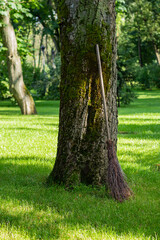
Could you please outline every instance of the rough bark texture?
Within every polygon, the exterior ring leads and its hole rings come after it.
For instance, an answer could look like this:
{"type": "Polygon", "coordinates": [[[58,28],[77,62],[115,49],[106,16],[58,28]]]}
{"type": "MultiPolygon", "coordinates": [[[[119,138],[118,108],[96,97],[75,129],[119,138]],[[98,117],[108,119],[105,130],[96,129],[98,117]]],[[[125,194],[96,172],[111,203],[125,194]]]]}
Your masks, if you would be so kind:
{"type": "Polygon", "coordinates": [[[115,26],[115,0],[73,0],[58,0],[58,16],[60,21],[61,35],[62,76],[60,90],[61,95],[59,132],[57,158],[53,170],[49,176],[49,180],[60,183],[64,183],[69,186],[81,182],[87,184],[100,185],[106,183],[107,179],[107,170],[108,162],[106,141],[107,139],[107,134],[105,126],[98,70],[95,45],[99,44],[101,53],[104,82],[106,93],[106,101],[108,106],[109,124],[112,139],[116,146],[117,136],[117,128],[116,83],[116,49],[115,26]]]}
{"type": "Polygon", "coordinates": [[[26,87],[23,80],[23,76],[21,62],[20,58],[17,52],[17,43],[15,34],[14,29],[10,21],[10,17],[8,12],[6,16],[1,16],[1,18],[3,22],[3,26],[1,30],[2,32],[2,37],[4,46],[7,48],[7,60],[8,70],[9,76],[10,90],[17,102],[21,110],[21,113],[25,115],[33,114],[37,114],[33,98],[32,97],[26,87]]]}

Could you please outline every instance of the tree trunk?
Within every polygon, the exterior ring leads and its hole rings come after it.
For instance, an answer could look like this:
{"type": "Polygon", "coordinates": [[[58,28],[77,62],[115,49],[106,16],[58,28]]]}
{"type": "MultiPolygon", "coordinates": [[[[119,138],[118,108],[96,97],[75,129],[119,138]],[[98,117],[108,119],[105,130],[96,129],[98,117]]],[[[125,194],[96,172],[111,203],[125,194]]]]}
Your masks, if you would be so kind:
{"type": "Polygon", "coordinates": [[[51,64],[50,63],[50,59],[48,51],[48,35],[46,33],[46,40],[45,38],[46,42],[46,53],[47,65],[51,64]]]}
{"type": "Polygon", "coordinates": [[[35,46],[36,48],[35,44],[36,38],[36,33],[34,23],[32,25],[33,39],[32,45],[33,47],[33,58],[34,68],[34,72],[35,74],[36,64],[36,53],[35,46]]]}
{"type": "Polygon", "coordinates": [[[138,36],[138,51],[139,61],[140,67],[143,67],[142,55],[141,46],[141,38],[142,37],[138,36]]]}
{"type": "Polygon", "coordinates": [[[160,51],[157,47],[155,43],[154,46],[154,47],[157,59],[157,62],[160,66],[160,51]]]}
{"type": "Polygon", "coordinates": [[[10,90],[17,102],[21,110],[21,113],[25,115],[33,114],[37,114],[33,98],[32,97],[26,87],[23,81],[23,76],[21,62],[20,58],[17,52],[17,43],[15,34],[14,29],[10,21],[9,11],[6,16],[1,16],[4,26],[3,24],[2,31],[2,37],[4,46],[7,48],[7,63],[8,67],[9,77],[10,90]]]}
{"type": "Polygon", "coordinates": [[[41,55],[42,49],[41,48],[43,43],[44,33],[44,27],[42,30],[40,42],[39,50],[39,54],[38,67],[39,69],[41,66],[41,55]]]}
{"type": "Polygon", "coordinates": [[[95,0],[82,1],[78,0],[74,1],[64,0],[58,1],[58,15],[60,23],[61,33],[61,45],[62,71],[60,89],[60,117],[58,143],[58,148],[56,160],[53,170],[50,175],[48,180],[60,183],[64,183],[68,186],[82,182],[86,184],[99,185],[106,184],[108,162],[106,141],[107,139],[102,102],[98,69],[95,46],[99,43],[102,60],[102,66],[106,96],[106,101],[108,106],[109,124],[112,139],[116,146],[117,138],[117,118],[116,93],[117,89],[116,80],[116,49],[115,26],[115,1],[103,0],[99,1],[95,0]]]}

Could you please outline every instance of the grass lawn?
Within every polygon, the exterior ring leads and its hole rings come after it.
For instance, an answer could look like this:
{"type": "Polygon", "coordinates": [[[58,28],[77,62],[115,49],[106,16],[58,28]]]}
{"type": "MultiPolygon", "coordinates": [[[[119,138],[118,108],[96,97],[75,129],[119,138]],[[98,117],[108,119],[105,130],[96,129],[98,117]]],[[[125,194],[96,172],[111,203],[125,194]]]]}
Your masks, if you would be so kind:
{"type": "Polygon", "coordinates": [[[59,103],[55,101],[37,101],[36,104],[39,115],[35,116],[21,116],[18,107],[13,106],[8,102],[0,102],[0,226],[0,239],[15,239],[19,240],[23,239],[32,240],[43,239],[47,240],[54,239],[72,239],[76,240],[85,239],[95,239],[99,240],[106,239],[160,239],[160,172],[156,166],[160,161],[160,91],[147,91],[145,92],[138,92],[138,98],[128,107],[119,108],[118,157],[122,167],[127,176],[129,184],[134,193],[134,198],[123,203],[117,203],[106,195],[104,189],[98,190],[90,187],[80,186],[75,189],[71,192],[65,191],[62,186],[53,186],[47,188],[44,184],[46,178],[52,169],[55,160],[58,128],[58,111],[59,103]]]}

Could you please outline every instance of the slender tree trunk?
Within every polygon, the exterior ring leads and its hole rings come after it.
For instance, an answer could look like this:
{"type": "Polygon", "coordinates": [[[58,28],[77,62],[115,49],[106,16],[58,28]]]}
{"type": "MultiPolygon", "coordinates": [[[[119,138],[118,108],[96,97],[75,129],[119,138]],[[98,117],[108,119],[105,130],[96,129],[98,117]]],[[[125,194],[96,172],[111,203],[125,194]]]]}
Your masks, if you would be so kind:
{"type": "Polygon", "coordinates": [[[39,57],[38,64],[38,68],[40,68],[41,64],[41,52],[42,52],[41,48],[43,43],[44,33],[44,28],[43,28],[41,36],[40,44],[39,51],[39,57]]]}
{"type": "Polygon", "coordinates": [[[141,49],[141,38],[142,37],[138,36],[138,49],[139,61],[140,67],[143,67],[142,52],[141,49]]]}
{"type": "Polygon", "coordinates": [[[48,51],[48,35],[46,33],[46,53],[47,65],[49,65],[50,61],[50,59],[48,51]]]}
{"type": "Polygon", "coordinates": [[[32,41],[33,47],[33,58],[34,68],[34,72],[35,74],[36,64],[36,53],[35,49],[36,45],[35,47],[36,33],[34,23],[32,24],[33,38],[33,43],[32,41]]]}
{"type": "Polygon", "coordinates": [[[106,101],[108,106],[109,124],[112,138],[116,146],[117,136],[117,117],[116,94],[117,90],[116,79],[116,48],[115,25],[115,1],[105,0],[98,1],[94,0],[82,1],[78,0],[74,1],[64,0],[58,1],[58,16],[60,21],[61,33],[61,43],[62,71],[60,89],[60,118],[58,142],[58,148],[56,160],[53,170],[49,176],[49,180],[60,183],[64,183],[69,186],[81,182],[96,185],[107,184],[107,171],[108,162],[106,141],[107,139],[107,134],[105,126],[100,88],[99,77],[95,47],[98,42],[100,46],[102,61],[102,66],[106,95],[106,101]]]}
{"type": "Polygon", "coordinates": [[[45,62],[46,56],[46,51],[45,46],[42,51],[42,70],[45,74],[45,67],[46,63],[45,65],[46,60],[45,62]]]}
{"type": "Polygon", "coordinates": [[[155,43],[154,46],[154,47],[157,59],[157,62],[160,66],[160,51],[157,47],[155,43]]]}
{"type": "Polygon", "coordinates": [[[1,16],[1,18],[4,24],[2,28],[2,37],[4,46],[7,48],[7,61],[9,76],[10,90],[18,103],[19,106],[21,110],[22,114],[26,115],[31,114],[37,114],[33,98],[32,97],[26,87],[23,80],[23,76],[21,62],[20,58],[17,52],[17,43],[15,34],[14,29],[10,21],[10,17],[8,12],[6,16],[1,16]]]}
{"type": "Polygon", "coordinates": [[[51,50],[51,60],[53,68],[54,69],[56,69],[55,60],[55,52],[53,48],[51,50]]]}

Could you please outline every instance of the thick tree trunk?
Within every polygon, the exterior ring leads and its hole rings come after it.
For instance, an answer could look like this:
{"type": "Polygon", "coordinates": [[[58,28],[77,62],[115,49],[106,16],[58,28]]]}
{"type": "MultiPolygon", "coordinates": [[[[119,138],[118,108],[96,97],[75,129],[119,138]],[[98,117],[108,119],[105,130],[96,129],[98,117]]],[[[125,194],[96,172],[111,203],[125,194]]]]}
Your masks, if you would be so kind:
{"type": "Polygon", "coordinates": [[[2,28],[2,37],[4,46],[7,48],[7,61],[9,76],[10,90],[17,102],[21,110],[21,113],[25,115],[33,114],[37,114],[33,98],[32,97],[26,87],[23,80],[23,76],[21,62],[20,58],[17,52],[17,43],[15,34],[14,29],[10,21],[10,18],[9,13],[5,16],[1,16],[1,18],[4,24],[2,28]]]}
{"type": "Polygon", "coordinates": [[[95,45],[99,43],[102,60],[102,66],[106,95],[106,101],[108,106],[109,124],[112,139],[116,146],[117,136],[117,118],[116,93],[117,89],[116,80],[116,49],[115,26],[115,1],[107,0],[103,0],[99,1],[95,0],[82,1],[78,0],[73,1],[69,0],[62,0],[58,2],[58,16],[60,21],[61,33],[61,44],[62,72],[60,90],[61,97],[60,108],[60,120],[59,127],[58,148],[56,161],[53,170],[49,176],[49,180],[60,183],[64,183],[68,186],[82,182],[86,184],[100,185],[106,183],[108,162],[106,141],[107,139],[107,134],[105,126],[98,70],[95,45]]]}

